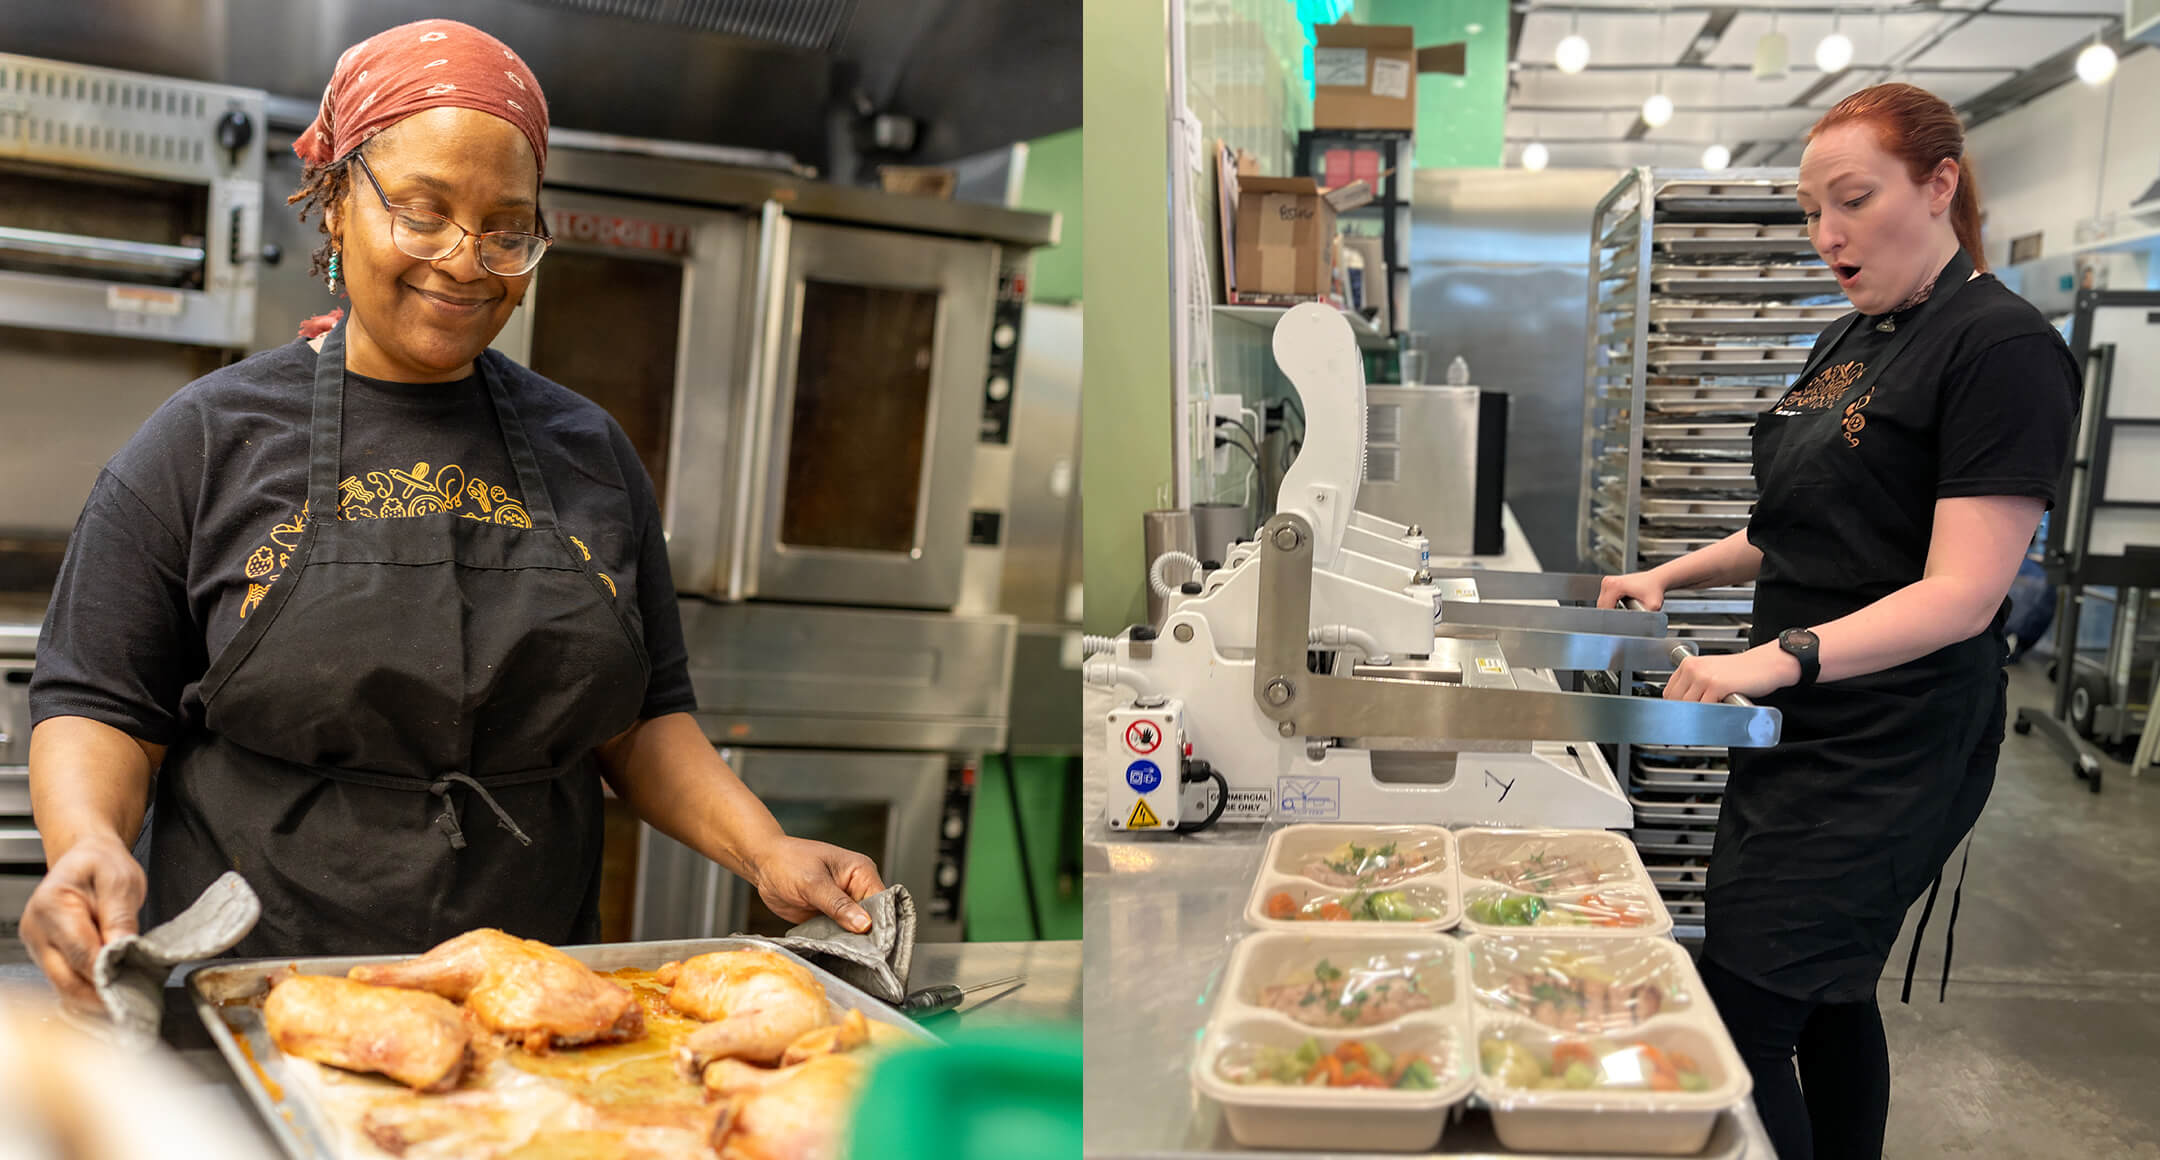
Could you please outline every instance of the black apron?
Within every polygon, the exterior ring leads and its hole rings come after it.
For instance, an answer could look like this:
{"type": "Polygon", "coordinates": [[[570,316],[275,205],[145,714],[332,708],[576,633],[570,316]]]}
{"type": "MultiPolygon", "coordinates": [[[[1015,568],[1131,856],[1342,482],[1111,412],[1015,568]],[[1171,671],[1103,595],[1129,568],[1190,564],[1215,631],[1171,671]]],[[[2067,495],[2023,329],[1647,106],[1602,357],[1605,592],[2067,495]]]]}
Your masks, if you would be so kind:
{"type": "Polygon", "coordinates": [[[172,746],[157,778],[149,848],[148,923],[172,917],[226,869],[240,871],[263,902],[261,921],[232,953],[245,956],[413,952],[480,925],[551,942],[596,941],[603,796],[595,748],[636,721],[649,674],[642,641],[559,525],[535,456],[501,378],[484,357],[478,362],[532,526],[502,525],[445,512],[418,517],[347,521],[338,517],[345,342],[342,324],[323,339],[314,383],[306,525],[282,577],[210,666],[201,686],[203,725],[172,746]]]}
{"type": "MultiPolygon", "coordinates": [[[[1813,687],[1784,689],[1760,700],[1784,713],[1781,740],[1773,749],[1734,749],[1707,876],[1705,956],[1767,990],[1812,1002],[1850,1002],[1871,998],[1908,909],[1929,887],[1976,820],[1990,794],[2006,709],[2005,644],[1997,627],[1894,669],[1813,687]]],[[[1967,284],[1973,265],[1961,252],[1939,278],[1937,291],[1908,318],[1836,406],[1789,415],[1766,411],[1753,427],[1754,466],[1760,493],[1750,527],[1757,541],[1789,536],[1780,549],[1827,561],[1853,553],[1826,515],[1868,501],[1876,486],[1854,456],[1836,453],[1849,402],[1865,397],[1914,334],[1967,284]]],[[[1855,611],[1870,601],[1856,592],[1768,583],[1757,584],[1750,646],[1766,644],[1787,628],[1812,627],[1855,611]]],[[[1824,333],[1795,385],[1805,385],[1859,318],[1856,313],[1824,333]]]]}

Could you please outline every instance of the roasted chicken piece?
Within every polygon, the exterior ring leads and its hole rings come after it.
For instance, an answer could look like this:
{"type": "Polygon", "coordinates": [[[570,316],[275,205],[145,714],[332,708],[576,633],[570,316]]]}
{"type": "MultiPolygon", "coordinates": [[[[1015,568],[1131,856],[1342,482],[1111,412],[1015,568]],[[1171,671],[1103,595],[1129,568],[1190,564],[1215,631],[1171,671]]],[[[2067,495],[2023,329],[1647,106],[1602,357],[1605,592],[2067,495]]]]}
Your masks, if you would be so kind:
{"type": "Polygon", "coordinates": [[[780,1062],[784,1065],[793,1065],[821,1055],[834,1054],[849,1051],[868,1042],[870,1037],[868,1019],[858,1010],[849,1010],[840,1022],[805,1033],[787,1048],[780,1062]]]}
{"type": "Polygon", "coordinates": [[[829,1053],[779,1070],[760,1068],[731,1059],[717,1060],[704,1070],[705,1087],[723,1097],[723,1107],[715,1126],[713,1144],[724,1160],[830,1160],[842,1155],[852,1106],[864,1081],[865,1069],[858,1056],[829,1053]]]}
{"type": "Polygon", "coordinates": [[[273,986],[262,1012],[267,1032],[282,1052],[347,1070],[379,1073],[419,1091],[438,1092],[455,1087],[469,1062],[471,1033],[457,1007],[437,995],[363,983],[331,976],[293,975],[273,986]]]}
{"type": "Polygon", "coordinates": [[[767,1065],[781,1060],[790,1045],[806,1034],[833,1023],[825,990],[806,968],[781,955],[764,950],[748,949],[710,953],[663,966],[655,977],[670,988],[668,1003],[675,1009],[707,1023],[678,1047],[678,1058],[686,1075],[695,1078],[714,1059],[733,1058],[767,1065]]]}
{"type": "Polygon", "coordinates": [[[484,1027],[517,1038],[528,1051],[543,1052],[551,1047],[632,1040],[644,1034],[643,1012],[631,991],[545,943],[513,937],[497,929],[480,929],[449,939],[418,958],[396,963],[353,966],[350,977],[361,982],[424,991],[462,1002],[484,1027]]]}

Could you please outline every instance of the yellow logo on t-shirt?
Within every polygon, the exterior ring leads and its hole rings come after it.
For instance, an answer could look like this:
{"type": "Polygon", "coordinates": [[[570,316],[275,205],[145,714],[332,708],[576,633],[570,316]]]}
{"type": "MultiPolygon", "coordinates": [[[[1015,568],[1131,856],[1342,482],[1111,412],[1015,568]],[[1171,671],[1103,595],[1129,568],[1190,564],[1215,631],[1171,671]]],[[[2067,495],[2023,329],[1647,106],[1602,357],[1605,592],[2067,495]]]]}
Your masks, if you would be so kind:
{"type": "MultiPolygon", "coordinates": [[[[373,470],[348,476],[339,484],[339,518],[344,520],[410,518],[446,513],[507,526],[531,528],[531,521],[519,497],[478,477],[469,477],[458,464],[446,464],[436,469],[423,460],[407,468],[373,470]]],[[[304,503],[299,513],[271,530],[268,542],[257,546],[248,556],[244,569],[249,589],[238,613],[243,619],[260,604],[280,575],[306,526],[309,507],[304,503]]],[[[617,586],[605,573],[595,573],[613,595],[617,586]]],[[[582,542],[570,537],[588,562],[592,555],[582,542]]]]}

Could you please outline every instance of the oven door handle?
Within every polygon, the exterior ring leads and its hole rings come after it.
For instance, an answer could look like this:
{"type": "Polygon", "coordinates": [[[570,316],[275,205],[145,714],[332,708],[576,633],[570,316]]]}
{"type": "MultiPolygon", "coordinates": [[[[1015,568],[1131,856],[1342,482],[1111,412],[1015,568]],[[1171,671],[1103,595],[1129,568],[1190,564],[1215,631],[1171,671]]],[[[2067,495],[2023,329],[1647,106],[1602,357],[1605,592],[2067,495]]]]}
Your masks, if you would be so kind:
{"type": "Polygon", "coordinates": [[[17,255],[66,259],[106,266],[164,275],[186,275],[202,269],[206,252],[199,247],[164,245],[0,226],[0,255],[17,255]]]}

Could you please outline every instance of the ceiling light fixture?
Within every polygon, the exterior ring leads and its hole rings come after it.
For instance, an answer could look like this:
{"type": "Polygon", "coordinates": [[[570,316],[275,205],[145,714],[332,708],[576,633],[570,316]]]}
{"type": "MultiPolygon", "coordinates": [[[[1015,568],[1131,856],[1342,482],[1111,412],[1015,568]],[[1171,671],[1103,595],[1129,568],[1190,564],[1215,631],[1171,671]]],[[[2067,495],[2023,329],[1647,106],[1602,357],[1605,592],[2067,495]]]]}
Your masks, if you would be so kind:
{"type": "Polygon", "coordinates": [[[1641,115],[1645,123],[1652,128],[1659,128],[1669,123],[1674,114],[1674,105],[1670,98],[1660,91],[1647,98],[1642,106],[1641,115]]]}
{"type": "Polygon", "coordinates": [[[1771,30],[1758,39],[1753,66],[1753,75],[1757,81],[1780,81],[1786,76],[1789,54],[1788,40],[1778,29],[1778,15],[1773,11],[1771,18],[1771,30]]]}
{"type": "Polygon", "coordinates": [[[1579,13],[1572,13],[1569,35],[1560,41],[1555,51],[1555,64],[1565,74],[1578,74],[1587,66],[1590,56],[1590,47],[1586,39],[1579,34],[1579,13]]]}
{"type": "Polygon", "coordinates": [[[1815,51],[1815,61],[1819,69],[1825,73],[1834,73],[1844,70],[1852,61],[1854,54],[1854,42],[1840,32],[1834,31],[1820,41],[1815,51]]]}
{"type": "Polygon", "coordinates": [[[1542,142],[1533,141],[1524,148],[1521,157],[1521,163],[1524,169],[1535,172],[1544,170],[1549,163],[1549,151],[1542,142]]]}
{"type": "Polygon", "coordinates": [[[2107,45],[2097,41],[2084,49],[2076,59],[2076,73],[2080,80],[2091,86],[2098,86],[2107,83],[2115,73],[2118,63],[2116,53],[2107,45]]]}
{"type": "Polygon", "coordinates": [[[1717,171],[1725,170],[1731,164],[1731,155],[1729,149],[1722,144],[1713,144],[1704,151],[1701,159],[1703,169],[1717,171]]]}

